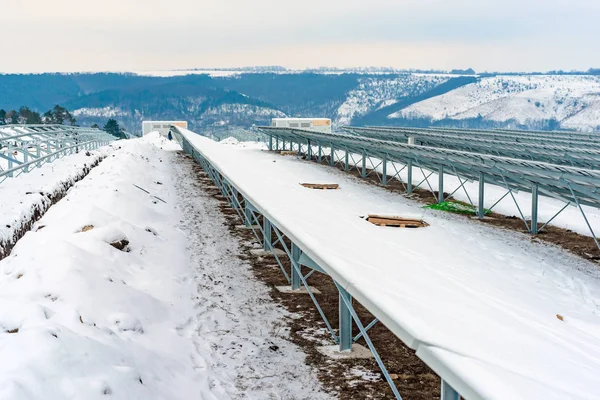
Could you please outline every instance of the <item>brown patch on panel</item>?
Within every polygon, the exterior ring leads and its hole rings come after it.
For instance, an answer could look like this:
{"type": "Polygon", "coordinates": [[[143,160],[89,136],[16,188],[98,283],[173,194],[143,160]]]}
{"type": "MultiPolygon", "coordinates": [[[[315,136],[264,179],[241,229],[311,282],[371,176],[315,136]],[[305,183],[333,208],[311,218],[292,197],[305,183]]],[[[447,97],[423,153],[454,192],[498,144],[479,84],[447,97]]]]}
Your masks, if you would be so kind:
{"type": "Polygon", "coordinates": [[[301,185],[307,188],[314,189],[328,190],[339,189],[339,184],[323,184],[305,183],[301,183],[301,185]]]}
{"type": "Polygon", "coordinates": [[[384,216],[371,214],[367,216],[366,220],[371,223],[375,225],[382,226],[394,227],[407,228],[417,228],[426,227],[430,225],[422,220],[407,218],[396,216],[384,216]]]}

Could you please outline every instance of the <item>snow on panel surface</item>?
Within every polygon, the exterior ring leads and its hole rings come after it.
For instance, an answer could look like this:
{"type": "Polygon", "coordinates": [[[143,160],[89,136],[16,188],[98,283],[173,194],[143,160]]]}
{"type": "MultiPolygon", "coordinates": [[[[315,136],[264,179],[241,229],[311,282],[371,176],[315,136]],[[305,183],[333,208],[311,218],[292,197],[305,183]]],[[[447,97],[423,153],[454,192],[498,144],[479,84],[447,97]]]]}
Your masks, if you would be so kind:
{"type": "Polygon", "coordinates": [[[561,398],[594,399],[600,397],[597,381],[600,371],[600,319],[598,307],[600,303],[600,283],[596,267],[554,247],[531,243],[526,236],[499,230],[445,214],[423,209],[416,203],[380,189],[367,186],[338,171],[252,149],[221,145],[188,131],[183,131],[186,138],[279,227],[390,329],[414,349],[438,348],[444,351],[443,355],[434,354],[427,363],[437,371],[443,370],[443,365],[451,365],[457,377],[449,382],[466,394],[473,387],[480,398],[531,398],[530,393],[543,394],[544,399],[561,398]],[[422,229],[398,229],[377,227],[358,217],[369,213],[380,213],[422,217],[432,226],[422,229]],[[313,191],[299,186],[300,182],[340,183],[342,189],[335,191],[313,191]],[[496,388],[493,394],[483,388],[496,388]]]}

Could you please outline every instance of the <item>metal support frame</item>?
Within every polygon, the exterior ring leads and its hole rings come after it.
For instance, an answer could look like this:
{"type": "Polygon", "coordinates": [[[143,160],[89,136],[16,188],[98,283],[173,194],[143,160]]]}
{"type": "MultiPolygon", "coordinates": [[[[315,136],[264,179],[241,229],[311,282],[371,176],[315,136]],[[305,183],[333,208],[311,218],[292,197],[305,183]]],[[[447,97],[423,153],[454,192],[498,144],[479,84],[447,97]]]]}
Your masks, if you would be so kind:
{"type": "Polygon", "coordinates": [[[50,163],[62,157],[76,153],[82,150],[94,150],[115,140],[113,136],[96,129],[57,125],[6,125],[0,133],[0,159],[6,160],[6,170],[0,169],[0,183],[9,178],[15,178],[24,173],[30,172],[32,168],[40,167],[46,163],[50,163]]]}
{"type": "Polygon", "coordinates": [[[407,188],[406,190],[409,195],[413,193],[413,171],[412,160],[408,160],[407,169],[408,167],[407,178],[407,188]]]}
{"type": "Polygon", "coordinates": [[[366,150],[363,150],[362,155],[362,163],[361,176],[363,179],[366,178],[367,174],[366,169],[367,171],[366,162],[367,157],[366,153],[366,150]]]}
{"type": "Polygon", "coordinates": [[[440,203],[444,202],[444,167],[440,166],[438,170],[438,203],[440,203]]]}
{"type": "Polygon", "coordinates": [[[302,277],[301,267],[298,263],[300,258],[301,252],[300,248],[296,244],[292,243],[291,249],[292,255],[292,264],[290,273],[291,277],[291,289],[296,290],[300,289],[302,282],[301,275],[302,277]],[[297,267],[294,266],[295,263],[297,267]]]}
{"type": "Polygon", "coordinates": [[[352,297],[344,288],[338,287],[339,295],[339,349],[341,352],[346,351],[351,351],[353,342],[352,329],[352,315],[346,303],[352,304],[352,297]]]}
{"type": "Polygon", "coordinates": [[[347,173],[349,170],[349,154],[348,149],[345,149],[345,169],[344,169],[347,173]]]}
{"type": "Polygon", "coordinates": [[[444,380],[442,378],[441,385],[441,397],[440,395],[441,400],[459,400],[462,398],[461,397],[457,391],[444,380]]]}
{"type": "Polygon", "coordinates": [[[263,249],[266,251],[271,251],[272,243],[272,238],[271,225],[270,221],[266,218],[263,218],[263,249]]]}
{"type": "Polygon", "coordinates": [[[479,172],[479,192],[478,203],[477,214],[479,219],[483,219],[485,215],[484,201],[485,187],[485,176],[483,172],[479,172]]]}
{"type": "Polygon", "coordinates": [[[330,152],[330,166],[334,166],[335,164],[335,150],[333,145],[331,145],[330,152]]]}
{"type": "Polygon", "coordinates": [[[532,188],[532,200],[531,221],[530,232],[533,234],[538,234],[538,203],[539,199],[538,192],[538,185],[533,183],[532,188]]]}
{"type": "Polygon", "coordinates": [[[388,157],[384,156],[382,162],[382,185],[386,186],[387,184],[387,158],[388,157]]]}

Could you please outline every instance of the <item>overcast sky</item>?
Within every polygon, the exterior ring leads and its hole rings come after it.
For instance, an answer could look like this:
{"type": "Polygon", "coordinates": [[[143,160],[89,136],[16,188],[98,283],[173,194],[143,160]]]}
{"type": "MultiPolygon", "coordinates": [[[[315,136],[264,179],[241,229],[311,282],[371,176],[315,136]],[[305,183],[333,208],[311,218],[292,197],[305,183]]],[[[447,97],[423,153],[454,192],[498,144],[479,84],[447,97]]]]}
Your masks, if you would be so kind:
{"type": "Polygon", "coordinates": [[[387,66],[399,68],[427,68],[446,69],[471,67],[479,71],[517,71],[600,68],[600,0],[263,0],[21,0],[17,8],[4,6],[0,15],[0,36],[3,40],[0,62],[0,72],[89,71],[122,71],[263,65],[280,65],[291,68],[326,66],[344,67],[363,66],[387,66]]]}

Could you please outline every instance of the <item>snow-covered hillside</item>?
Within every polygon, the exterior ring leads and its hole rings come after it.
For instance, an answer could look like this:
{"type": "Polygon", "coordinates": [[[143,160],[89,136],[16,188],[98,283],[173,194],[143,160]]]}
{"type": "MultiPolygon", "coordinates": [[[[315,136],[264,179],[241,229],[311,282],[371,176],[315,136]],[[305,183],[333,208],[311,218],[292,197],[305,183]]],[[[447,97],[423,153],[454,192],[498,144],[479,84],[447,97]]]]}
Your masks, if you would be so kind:
{"type": "Polygon", "coordinates": [[[230,116],[234,118],[259,118],[277,118],[286,117],[286,114],[280,111],[275,109],[248,104],[233,104],[222,104],[216,107],[212,107],[205,111],[205,116],[230,116]]]}
{"type": "Polygon", "coordinates": [[[418,95],[448,80],[450,75],[416,74],[404,74],[392,78],[388,77],[375,78],[371,77],[361,78],[356,89],[349,92],[346,99],[342,105],[338,108],[335,122],[342,125],[346,125],[351,123],[352,118],[365,114],[370,111],[394,104],[398,98],[411,95],[418,95]]]}
{"type": "Polygon", "coordinates": [[[100,117],[111,118],[118,117],[127,116],[130,114],[126,111],[121,110],[121,108],[117,107],[106,106],[102,108],[83,108],[77,109],[72,112],[73,116],[78,117],[100,117]]]}
{"type": "Polygon", "coordinates": [[[478,82],[461,87],[445,94],[419,102],[389,116],[390,119],[399,118],[429,118],[433,120],[481,118],[493,121],[505,121],[514,120],[521,124],[527,124],[536,121],[556,119],[562,128],[574,128],[582,130],[593,130],[600,127],[600,76],[572,76],[551,75],[547,76],[500,76],[484,78],[478,82]]]}

